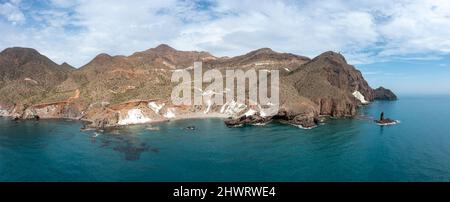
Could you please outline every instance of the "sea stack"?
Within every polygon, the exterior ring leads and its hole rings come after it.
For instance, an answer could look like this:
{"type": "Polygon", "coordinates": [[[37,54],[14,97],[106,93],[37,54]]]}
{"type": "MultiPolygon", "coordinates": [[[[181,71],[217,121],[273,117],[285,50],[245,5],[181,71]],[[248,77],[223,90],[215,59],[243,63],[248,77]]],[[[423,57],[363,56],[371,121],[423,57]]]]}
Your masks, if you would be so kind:
{"type": "Polygon", "coordinates": [[[381,112],[380,117],[380,118],[381,119],[374,121],[380,125],[389,125],[396,124],[397,122],[396,120],[388,119],[390,118],[385,119],[384,116],[384,112],[381,112]]]}

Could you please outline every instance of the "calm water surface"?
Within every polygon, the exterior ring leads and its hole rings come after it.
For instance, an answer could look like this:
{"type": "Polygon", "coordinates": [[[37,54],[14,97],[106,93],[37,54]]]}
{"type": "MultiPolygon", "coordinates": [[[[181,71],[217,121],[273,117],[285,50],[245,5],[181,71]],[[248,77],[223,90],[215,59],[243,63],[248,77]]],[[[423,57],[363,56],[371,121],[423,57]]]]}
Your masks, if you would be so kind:
{"type": "Polygon", "coordinates": [[[81,132],[81,123],[75,121],[57,120],[25,121],[18,123],[0,117],[0,181],[450,181],[450,97],[433,96],[431,97],[404,97],[396,102],[376,102],[360,110],[363,118],[348,120],[332,120],[317,128],[310,130],[305,130],[275,123],[261,127],[227,128],[220,119],[176,121],[153,126],[157,131],[148,130],[148,126],[133,126],[103,133],[81,132]],[[381,127],[366,118],[377,117],[382,110],[388,117],[400,120],[401,124],[393,126],[381,127]],[[190,131],[183,128],[194,124],[198,130],[190,131]]]}

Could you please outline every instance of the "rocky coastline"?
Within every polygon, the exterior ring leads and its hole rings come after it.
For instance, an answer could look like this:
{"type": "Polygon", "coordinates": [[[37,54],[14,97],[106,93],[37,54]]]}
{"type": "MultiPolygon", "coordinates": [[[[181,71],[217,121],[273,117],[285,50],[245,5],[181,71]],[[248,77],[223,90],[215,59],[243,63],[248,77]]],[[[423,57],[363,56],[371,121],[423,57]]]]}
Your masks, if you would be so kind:
{"type": "Polygon", "coordinates": [[[244,55],[230,58],[218,58],[206,52],[180,51],[163,44],[155,48],[125,56],[112,56],[102,53],[78,70],[65,63],[60,66],[31,48],[10,48],[0,52],[0,69],[1,81],[0,116],[7,116],[13,119],[42,119],[59,118],[86,121],[86,128],[100,129],[137,124],[144,124],[191,118],[223,118],[226,125],[232,127],[251,125],[263,125],[273,121],[294,125],[304,128],[314,128],[328,117],[339,118],[355,116],[359,107],[375,100],[396,100],[397,98],[393,92],[384,88],[372,89],[364,79],[360,71],[348,63],[341,54],[329,51],[312,59],[288,53],[279,53],[267,48],[256,50],[244,55]],[[263,69],[280,71],[280,106],[278,111],[268,113],[263,105],[251,105],[247,102],[239,103],[233,100],[222,105],[211,105],[206,102],[202,105],[184,106],[173,105],[170,101],[170,93],[173,86],[170,81],[171,73],[179,69],[191,69],[194,61],[202,61],[206,69],[215,69],[222,71],[229,69],[263,69]]]}

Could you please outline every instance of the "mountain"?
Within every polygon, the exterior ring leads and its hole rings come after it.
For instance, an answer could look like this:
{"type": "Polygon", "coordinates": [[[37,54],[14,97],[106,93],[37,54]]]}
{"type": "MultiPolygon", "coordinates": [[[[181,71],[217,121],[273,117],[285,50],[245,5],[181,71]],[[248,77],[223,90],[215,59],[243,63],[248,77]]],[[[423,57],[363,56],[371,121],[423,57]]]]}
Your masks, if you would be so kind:
{"type": "Polygon", "coordinates": [[[61,64],[60,67],[61,68],[65,70],[66,71],[71,71],[76,70],[76,68],[65,62],[61,64]]]}
{"type": "Polygon", "coordinates": [[[115,104],[134,99],[169,98],[171,90],[171,82],[170,80],[172,71],[176,69],[183,69],[192,66],[194,61],[200,61],[213,60],[216,58],[210,54],[205,52],[187,51],[178,51],[164,44],[144,51],[135,53],[130,56],[113,56],[103,53],[98,55],[87,64],[72,72],[67,80],[57,87],[61,91],[72,91],[77,89],[81,89],[81,99],[83,99],[88,103],[101,102],[106,101],[115,104]]]}
{"type": "Polygon", "coordinates": [[[269,70],[279,70],[281,75],[285,75],[292,71],[293,71],[301,65],[311,60],[308,57],[300,56],[288,53],[280,53],[276,52],[269,48],[262,48],[248,53],[244,55],[233,57],[227,57],[217,58],[214,60],[209,60],[204,62],[203,66],[208,69],[218,69],[223,71],[227,69],[240,69],[245,70],[253,68],[253,69],[258,70],[264,69],[269,70]]]}
{"type": "Polygon", "coordinates": [[[58,65],[45,56],[33,49],[27,48],[13,47],[15,48],[7,48],[0,53],[0,95],[0,106],[13,106],[20,103],[27,104],[32,104],[40,101],[58,85],[66,79],[70,71],[67,67],[58,65]]]}
{"type": "Polygon", "coordinates": [[[352,94],[356,91],[360,92],[366,100],[371,101],[374,99],[373,91],[365,80],[360,72],[352,66],[348,64],[343,56],[337,53],[331,52],[325,52],[307,63],[300,68],[290,74],[288,77],[293,83],[299,94],[310,99],[319,106],[320,114],[324,115],[341,116],[352,116],[356,114],[356,108],[358,101],[352,94]]]}
{"type": "Polygon", "coordinates": [[[127,56],[112,56],[104,53],[100,54],[78,70],[65,63],[59,66],[35,50],[19,48],[7,49],[0,54],[1,79],[6,88],[0,109],[2,113],[21,118],[71,118],[84,120],[90,122],[90,126],[99,128],[122,125],[169,120],[175,118],[188,118],[194,116],[211,116],[232,117],[226,123],[231,126],[264,122],[275,119],[303,127],[313,127],[325,117],[352,117],[356,115],[358,107],[376,99],[391,99],[390,91],[373,90],[364,79],[360,71],[348,64],[341,54],[333,52],[326,52],[312,59],[288,53],[280,53],[267,48],[259,49],[240,56],[232,57],[216,57],[207,52],[191,51],[180,51],[163,44],[156,47],[127,56]],[[248,100],[244,103],[230,102],[220,106],[205,104],[198,106],[175,106],[170,101],[171,91],[176,84],[171,82],[172,72],[182,69],[192,71],[194,61],[203,61],[203,70],[214,69],[224,72],[230,69],[280,70],[280,111],[268,113],[265,109],[265,105],[250,106],[248,100]],[[20,86],[26,96],[17,96],[9,86],[20,86]]]}

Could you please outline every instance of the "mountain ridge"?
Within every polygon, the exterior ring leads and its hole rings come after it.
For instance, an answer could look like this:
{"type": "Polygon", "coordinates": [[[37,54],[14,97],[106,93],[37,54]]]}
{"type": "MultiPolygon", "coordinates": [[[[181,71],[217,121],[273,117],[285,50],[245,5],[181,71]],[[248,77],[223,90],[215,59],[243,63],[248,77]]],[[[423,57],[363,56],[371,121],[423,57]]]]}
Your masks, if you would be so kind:
{"type": "MultiPolygon", "coordinates": [[[[1,114],[26,119],[35,117],[46,118],[70,118],[88,121],[92,127],[99,128],[117,126],[123,123],[142,123],[135,117],[147,117],[143,120],[161,121],[173,119],[175,117],[189,117],[195,114],[214,114],[233,118],[235,125],[277,119],[305,127],[314,127],[323,116],[340,117],[354,117],[359,107],[367,101],[392,97],[391,91],[377,91],[377,95],[364,79],[360,71],[348,64],[344,56],[338,53],[327,51],[312,59],[289,53],[280,53],[268,48],[257,49],[241,56],[218,58],[205,51],[179,51],[165,44],[155,47],[127,56],[113,56],[103,53],[98,55],[85,65],[76,69],[66,63],[59,65],[33,49],[9,48],[0,53],[0,74],[4,85],[0,90],[7,99],[0,97],[0,106],[1,114]],[[172,71],[179,69],[191,69],[194,61],[203,61],[204,69],[215,69],[222,71],[229,69],[239,69],[246,70],[252,68],[259,70],[263,69],[280,71],[280,110],[269,117],[262,117],[263,111],[260,105],[258,109],[240,102],[241,110],[232,114],[223,113],[235,103],[226,103],[222,106],[175,106],[170,103],[170,94],[174,85],[170,80],[172,71]],[[249,116],[253,118],[250,122],[245,118],[241,118],[246,111],[254,111],[258,112],[249,116]],[[19,91],[14,95],[11,91],[13,87],[19,91]],[[24,66],[26,71],[14,71],[24,66]],[[36,75],[35,69],[44,70],[36,75]]],[[[234,112],[239,109],[229,109],[234,112]]]]}

